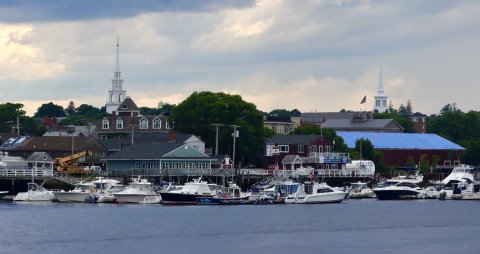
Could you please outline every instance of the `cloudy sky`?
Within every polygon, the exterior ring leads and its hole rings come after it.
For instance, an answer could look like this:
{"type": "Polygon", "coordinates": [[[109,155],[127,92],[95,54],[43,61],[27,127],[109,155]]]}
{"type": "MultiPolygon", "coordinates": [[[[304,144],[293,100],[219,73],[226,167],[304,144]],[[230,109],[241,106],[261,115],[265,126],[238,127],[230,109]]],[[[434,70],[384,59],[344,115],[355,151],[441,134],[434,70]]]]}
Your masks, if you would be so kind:
{"type": "Polygon", "coordinates": [[[100,107],[105,104],[115,65],[116,38],[120,37],[120,65],[127,93],[140,106],[155,107],[159,101],[177,104],[195,91],[220,91],[240,95],[263,111],[279,108],[298,109],[303,112],[320,111],[359,110],[361,100],[366,93],[369,110],[377,88],[379,67],[382,61],[385,91],[395,108],[411,99],[414,110],[429,114],[436,113],[446,104],[455,102],[461,110],[479,110],[480,86],[478,82],[480,51],[480,1],[445,1],[307,0],[226,1],[222,0],[146,1],[100,0],[96,1],[72,0],[67,1],[47,0],[0,1],[0,102],[22,102],[30,116],[43,103],[51,101],[65,107],[72,100],[77,105],[85,103],[100,107]]]}

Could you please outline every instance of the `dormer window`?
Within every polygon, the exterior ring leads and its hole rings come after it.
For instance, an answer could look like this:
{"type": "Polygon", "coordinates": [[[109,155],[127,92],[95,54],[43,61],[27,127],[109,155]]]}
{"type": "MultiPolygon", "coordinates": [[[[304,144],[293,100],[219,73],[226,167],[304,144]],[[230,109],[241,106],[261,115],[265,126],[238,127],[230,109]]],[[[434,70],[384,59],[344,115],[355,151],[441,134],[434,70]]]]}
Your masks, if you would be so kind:
{"type": "Polygon", "coordinates": [[[123,129],[123,120],[121,119],[117,119],[116,122],[116,129],[123,129]]]}
{"type": "Polygon", "coordinates": [[[139,127],[140,125],[140,129],[148,129],[148,123],[147,119],[143,118],[140,120],[139,127]]]}
{"type": "Polygon", "coordinates": [[[161,120],[160,120],[157,118],[156,117],[153,121],[153,129],[161,129],[161,120]]]}
{"type": "Polygon", "coordinates": [[[109,123],[108,119],[105,118],[102,122],[102,129],[109,129],[109,123]]]}

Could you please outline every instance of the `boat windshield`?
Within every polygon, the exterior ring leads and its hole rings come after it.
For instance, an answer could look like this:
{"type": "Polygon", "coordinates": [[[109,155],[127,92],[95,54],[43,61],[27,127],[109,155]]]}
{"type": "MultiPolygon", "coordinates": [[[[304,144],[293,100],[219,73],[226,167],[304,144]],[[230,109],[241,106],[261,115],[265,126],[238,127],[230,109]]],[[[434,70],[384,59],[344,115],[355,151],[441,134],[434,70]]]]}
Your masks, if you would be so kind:
{"type": "Polygon", "coordinates": [[[378,186],[379,188],[382,187],[393,186],[397,184],[398,184],[398,182],[388,181],[386,182],[385,182],[381,184],[378,186]]]}

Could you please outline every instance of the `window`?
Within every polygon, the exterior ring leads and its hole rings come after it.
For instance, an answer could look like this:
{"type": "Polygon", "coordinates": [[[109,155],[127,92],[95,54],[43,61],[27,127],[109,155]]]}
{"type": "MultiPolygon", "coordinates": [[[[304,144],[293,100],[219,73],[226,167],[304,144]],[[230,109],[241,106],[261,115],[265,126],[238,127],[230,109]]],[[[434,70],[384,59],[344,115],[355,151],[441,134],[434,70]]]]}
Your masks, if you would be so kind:
{"type": "Polygon", "coordinates": [[[117,119],[116,122],[116,129],[123,129],[123,120],[119,119],[117,119]]]}
{"type": "Polygon", "coordinates": [[[166,125],[166,129],[170,129],[169,123],[167,120],[165,124],[166,125]]]}
{"type": "Polygon", "coordinates": [[[109,129],[109,121],[106,119],[105,118],[102,122],[102,129],[109,129]]]}
{"type": "Polygon", "coordinates": [[[330,146],[325,146],[325,151],[326,153],[330,153],[330,146]]]}
{"type": "Polygon", "coordinates": [[[157,118],[156,117],[153,121],[153,129],[161,129],[161,121],[157,118]]]}
{"type": "Polygon", "coordinates": [[[140,129],[148,129],[148,121],[144,118],[143,117],[140,121],[139,127],[140,125],[140,129]]]}
{"type": "Polygon", "coordinates": [[[310,146],[310,151],[308,152],[312,153],[316,153],[317,151],[317,146],[313,145],[310,146]]]}
{"type": "Polygon", "coordinates": [[[298,153],[304,153],[304,145],[298,145],[298,153]]]}
{"type": "Polygon", "coordinates": [[[279,148],[281,153],[288,153],[289,151],[289,146],[287,145],[280,145],[279,148]]]}
{"type": "Polygon", "coordinates": [[[319,153],[323,153],[323,146],[321,145],[319,145],[318,148],[319,153]]]}

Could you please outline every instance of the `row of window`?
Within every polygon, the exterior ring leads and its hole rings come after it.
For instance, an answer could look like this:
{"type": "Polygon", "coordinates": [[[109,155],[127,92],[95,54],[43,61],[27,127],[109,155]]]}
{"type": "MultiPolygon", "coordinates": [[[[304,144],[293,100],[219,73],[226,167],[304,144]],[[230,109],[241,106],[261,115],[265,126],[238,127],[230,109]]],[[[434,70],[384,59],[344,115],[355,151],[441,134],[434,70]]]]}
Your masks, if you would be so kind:
{"type": "MultiPolygon", "coordinates": [[[[149,127],[149,121],[145,118],[143,118],[139,120],[139,124],[138,125],[140,129],[148,129],[149,127]]],[[[162,122],[160,119],[156,118],[152,121],[152,128],[155,129],[161,129],[162,127],[162,122]]],[[[115,125],[116,129],[123,129],[124,127],[124,122],[122,119],[118,119],[115,121],[115,125]]],[[[102,121],[102,129],[109,129],[110,127],[110,120],[109,122],[107,118],[102,121]]],[[[170,129],[169,122],[165,120],[165,129],[170,129]]]]}
{"type": "MultiPolygon", "coordinates": [[[[208,162],[162,162],[162,169],[211,169],[211,164],[208,162]]],[[[136,162],[135,165],[135,169],[159,169],[159,162],[136,162]]]]}
{"type": "MultiPolygon", "coordinates": [[[[321,145],[317,146],[316,145],[312,145],[308,147],[309,149],[309,153],[315,152],[314,153],[318,152],[321,153],[325,152],[327,153],[331,152],[331,147],[329,146],[325,146],[321,145]]],[[[289,153],[289,145],[279,145],[280,154],[281,153],[289,153]]],[[[304,148],[306,146],[302,145],[298,145],[298,153],[305,153],[304,148]]]]}

